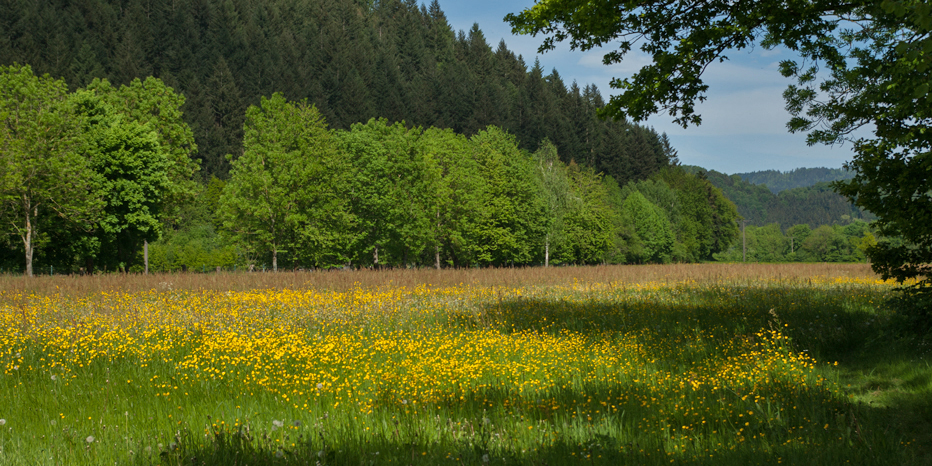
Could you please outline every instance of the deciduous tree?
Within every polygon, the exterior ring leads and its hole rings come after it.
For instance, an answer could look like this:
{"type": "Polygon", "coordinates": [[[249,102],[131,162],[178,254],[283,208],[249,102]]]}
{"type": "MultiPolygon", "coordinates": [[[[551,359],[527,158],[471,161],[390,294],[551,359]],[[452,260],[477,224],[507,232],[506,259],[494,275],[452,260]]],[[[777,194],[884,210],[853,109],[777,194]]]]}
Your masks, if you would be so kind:
{"type": "Polygon", "coordinates": [[[279,253],[287,252],[306,265],[318,267],[338,265],[345,262],[349,240],[347,231],[352,220],[347,211],[342,190],[349,172],[336,148],[331,132],[315,107],[305,101],[289,102],[279,93],[269,98],[262,98],[260,105],[248,108],[244,128],[244,154],[232,161],[231,178],[224,188],[219,204],[225,225],[235,242],[257,253],[271,253],[272,270],[278,270],[279,253]]]}
{"type": "Polygon", "coordinates": [[[28,276],[33,276],[33,259],[36,248],[40,247],[41,234],[45,228],[52,228],[52,220],[57,219],[88,227],[96,218],[102,204],[95,192],[95,176],[87,160],[78,153],[82,142],[79,132],[78,118],[72,110],[65,82],[45,76],[36,77],[29,66],[0,67],[0,219],[4,228],[19,237],[25,249],[25,271],[28,276]]]}

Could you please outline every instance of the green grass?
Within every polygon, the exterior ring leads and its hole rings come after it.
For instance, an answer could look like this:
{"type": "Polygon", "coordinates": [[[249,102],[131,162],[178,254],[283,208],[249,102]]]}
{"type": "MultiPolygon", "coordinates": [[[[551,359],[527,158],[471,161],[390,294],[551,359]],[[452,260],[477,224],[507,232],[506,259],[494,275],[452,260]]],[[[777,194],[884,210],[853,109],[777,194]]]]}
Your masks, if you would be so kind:
{"type": "MultiPolygon", "coordinates": [[[[491,291],[476,289],[462,295],[402,295],[397,302],[358,305],[365,310],[332,324],[288,315],[288,310],[246,308],[246,312],[260,312],[269,322],[249,325],[273,329],[287,324],[287,334],[311,338],[355,334],[362,343],[352,356],[325,367],[350,380],[354,391],[333,391],[318,397],[315,383],[262,390],[204,370],[186,371],[177,362],[201,351],[214,328],[182,316],[146,338],[153,343],[174,338],[172,345],[154,346],[144,355],[114,354],[117,344],[103,345],[107,328],[91,327],[94,315],[137,312],[147,304],[138,295],[110,311],[78,297],[54,298],[52,305],[69,307],[62,315],[29,314],[40,299],[8,299],[0,312],[6,318],[0,341],[0,465],[69,464],[316,464],[339,465],[414,464],[736,464],[871,465],[932,463],[932,376],[930,339],[909,333],[900,317],[883,305],[891,289],[886,285],[781,280],[647,286],[545,287],[491,291]],[[443,364],[428,362],[429,351],[456,361],[483,361],[522,372],[515,374],[489,373],[475,380],[445,375],[443,364]],[[55,326],[75,329],[75,352],[107,351],[111,354],[70,358],[67,368],[49,365],[59,354],[43,330],[55,326]],[[681,387],[676,385],[730,360],[748,374],[720,386],[681,387]],[[374,368],[425,368],[423,373],[390,372],[395,379],[389,385],[356,379],[348,361],[371,361],[374,368]],[[753,368],[755,351],[763,362],[805,353],[817,361],[810,373],[791,373],[798,365],[753,368]],[[582,343],[562,360],[533,352],[552,349],[534,342],[567,343],[570,334],[582,343]],[[374,343],[388,335],[421,349],[378,351],[374,343]],[[524,342],[477,355],[487,341],[524,342]],[[760,335],[780,329],[789,340],[771,342],[760,335]],[[373,400],[369,411],[359,408],[358,400],[373,400]],[[450,349],[442,345],[449,341],[466,341],[450,349]],[[422,393],[433,386],[441,398],[422,393]],[[425,309],[424,313],[403,313],[410,308],[425,309]],[[81,335],[96,343],[81,346],[81,335]]],[[[286,372],[303,368],[285,354],[277,366],[286,372]]],[[[218,365],[241,377],[256,366],[218,365]]]]}

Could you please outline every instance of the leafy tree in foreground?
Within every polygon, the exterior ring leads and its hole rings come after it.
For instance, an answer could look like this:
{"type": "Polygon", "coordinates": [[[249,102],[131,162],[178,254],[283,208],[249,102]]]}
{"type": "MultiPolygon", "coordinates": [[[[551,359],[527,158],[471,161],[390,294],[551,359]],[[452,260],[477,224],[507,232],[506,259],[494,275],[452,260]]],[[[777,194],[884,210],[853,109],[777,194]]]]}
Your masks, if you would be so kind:
{"type": "Polygon", "coordinates": [[[247,111],[244,133],[244,154],[232,161],[231,178],[224,188],[220,201],[220,213],[224,219],[224,225],[232,234],[232,239],[254,254],[271,253],[272,269],[277,271],[279,253],[290,252],[292,257],[308,265],[321,267],[342,264],[346,258],[342,253],[348,245],[346,229],[351,220],[346,210],[340,189],[347,173],[330,132],[316,108],[305,101],[290,102],[277,92],[270,98],[263,98],[259,107],[251,106],[247,111]]]}
{"type": "Polygon", "coordinates": [[[4,229],[9,228],[23,243],[25,254],[25,270],[27,276],[33,276],[33,256],[44,228],[51,228],[50,222],[57,218],[89,228],[100,210],[100,202],[94,192],[94,174],[86,159],[79,154],[81,140],[78,130],[78,117],[72,112],[65,82],[45,76],[36,77],[29,66],[0,67],[0,220],[4,229]]]}
{"type": "Polygon", "coordinates": [[[197,167],[192,158],[195,149],[191,132],[183,120],[180,108],[185,100],[154,77],[143,82],[135,79],[129,86],[112,87],[106,80],[95,80],[84,90],[77,91],[73,98],[83,122],[82,133],[85,143],[83,152],[97,176],[98,188],[104,203],[104,210],[94,232],[95,247],[85,250],[87,270],[92,271],[96,261],[112,270],[129,268],[145,241],[151,242],[160,238],[162,222],[172,214],[184,200],[190,199],[194,185],[191,178],[197,167]]]}
{"type": "Polygon", "coordinates": [[[161,224],[159,216],[170,183],[166,173],[168,161],[155,133],[148,124],[139,123],[123,116],[110,106],[95,100],[92,96],[85,95],[82,111],[88,112],[85,133],[87,143],[84,149],[91,167],[97,175],[98,190],[104,202],[104,209],[97,225],[98,251],[87,251],[96,256],[99,261],[116,269],[125,270],[144,242],[158,240],[161,224]]]}
{"type": "Polygon", "coordinates": [[[801,55],[801,62],[781,62],[781,73],[798,81],[783,94],[794,117],[788,124],[790,131],[809,131],[809,143],[830,143],[853,139],[854,159],[845,167],[856,171],[853,180],[836,184],[838,191],[860,207],[877,214],[879,230],[883,235],[902,237],[903,242],[882,242],[868,250],[875,270],[899,280],[918,277],[928,286],[932,272],[932,238],[926,225],[932,223],[932,60],[932,5],[923,0],[899,0],[835,2],[831,0],[672,2],[550,0],[506,17],[516,33],[546,35],[540,51],[553,49],[556,42],[569,40],[571,47],[585,50],[613,43],[620,45],[603,56],[606,64],[619,63],[639,40],[641,49],[653,59],[632,77],[612,80],[611,87],[622,90],[603,109],[601,114],[640,120],[664,110],[680,125],[699,124],[702,118],[694,112],[696,102],[704,101],[707,88],[701,76],[711,63],[727,59],[726,52],[751,47],[758,43],[767,48],[782,46],[801,55]],[[874,138],[852,138],[852,131],[864,127],[873,127],[874,138]]]}

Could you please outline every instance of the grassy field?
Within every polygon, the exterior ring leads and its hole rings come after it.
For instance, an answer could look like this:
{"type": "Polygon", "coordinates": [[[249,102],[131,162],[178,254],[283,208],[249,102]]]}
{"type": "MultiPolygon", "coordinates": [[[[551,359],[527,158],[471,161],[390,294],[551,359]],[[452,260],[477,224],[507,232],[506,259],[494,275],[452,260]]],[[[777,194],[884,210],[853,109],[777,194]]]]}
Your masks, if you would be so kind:
{"type": "Polygon", "coordinates": [[[693,464],[932,465],[932,344],[910,333],[883,303],[894,287],[878,280],[865,265],[689,265],[528,269],[66,277],[0,277],[0,465],[69,464],[289,464],[354,465],[403,464],[693,464]]]}

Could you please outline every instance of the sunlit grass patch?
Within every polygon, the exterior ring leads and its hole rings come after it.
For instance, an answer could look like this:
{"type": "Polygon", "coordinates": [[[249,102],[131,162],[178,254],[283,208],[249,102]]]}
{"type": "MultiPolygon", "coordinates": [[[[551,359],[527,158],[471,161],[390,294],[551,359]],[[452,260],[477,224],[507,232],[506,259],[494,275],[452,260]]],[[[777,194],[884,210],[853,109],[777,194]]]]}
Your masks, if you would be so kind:
{"type": "MultiPolygon", "coordinates": [[[[881,413],[869,403],[871,382],[850,383],[861,353],[891,347],[893,314],[877,306],[892,286],[872,279],[794,279],[569,282],[553,285],[358,286],[345,289],[167,290],[49,294],[3,292],[0,322],[0,464],[127,464],[293,464],[494,464],[499,463],[710,464],[922,464],[924,438],[890,423],[892,400],[881,413]]],[[[928,394],[928,370],[917,369],[902,387],[928,394]]]]}

